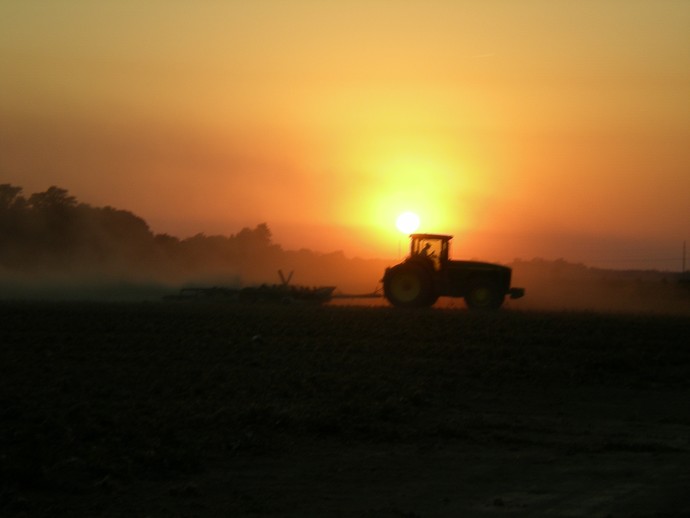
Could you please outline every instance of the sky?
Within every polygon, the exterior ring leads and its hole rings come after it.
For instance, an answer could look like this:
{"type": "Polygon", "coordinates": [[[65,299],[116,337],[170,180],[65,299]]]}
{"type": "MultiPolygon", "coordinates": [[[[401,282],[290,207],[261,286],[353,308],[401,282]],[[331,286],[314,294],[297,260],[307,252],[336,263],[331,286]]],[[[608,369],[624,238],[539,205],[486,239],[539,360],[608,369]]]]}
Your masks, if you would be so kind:
{"type": "Polygon", "coordinates": [[[229,235],[265,221],[284,249],[342,250],[349,257],[397,258],[406,247],[406,237],[396,229],[395,220],[405,210],[419,214],[421,232],[454,234],[453,254],[457,257],[505,261],[538,257],[614,268],[681,269],[683,242],[690,237],[690,3],[685,0],[471,0],[271,0],[23,1],[0,0],[0,183],[20,184],[28,195],[58,184],[86,203],[130,210],[146,220],[154,232],[186,237],[197,233],[229,235]]]}

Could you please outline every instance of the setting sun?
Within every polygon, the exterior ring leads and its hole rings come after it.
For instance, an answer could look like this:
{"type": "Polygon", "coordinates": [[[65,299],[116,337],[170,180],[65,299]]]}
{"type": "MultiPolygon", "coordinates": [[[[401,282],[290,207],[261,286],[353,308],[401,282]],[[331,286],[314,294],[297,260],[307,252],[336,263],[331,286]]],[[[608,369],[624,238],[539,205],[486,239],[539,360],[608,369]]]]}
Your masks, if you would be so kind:
{"type": "Polygon", "coordinates": [[[416,231],[419,226],[420,222],[419,216],[413,212],[407,211],[398,216],[396,223],[397,228],[401,232],[405,234],[410,234],[416,231]]]}

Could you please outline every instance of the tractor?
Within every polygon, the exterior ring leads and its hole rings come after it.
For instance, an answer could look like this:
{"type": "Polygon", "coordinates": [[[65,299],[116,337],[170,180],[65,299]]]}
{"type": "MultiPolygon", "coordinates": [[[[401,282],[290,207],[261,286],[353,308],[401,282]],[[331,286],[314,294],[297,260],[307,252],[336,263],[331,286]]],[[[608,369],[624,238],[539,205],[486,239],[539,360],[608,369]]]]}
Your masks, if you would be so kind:
{"type": "Polygon", "coordinates": [[[397,307],[428,307],[433,305],[440,296],[462,297],[470,310],[498,310],[507,296],[514,299],[524,296],[525,289],[510,287],[512,271],[509,267],[485,262],[458,260],[450,260],[449,255],[450,242],[453,236],[434,234],[411,234],[410,255],[402,262],[386,269],[382,280],[384,295],[391,304],[397,307]]]}

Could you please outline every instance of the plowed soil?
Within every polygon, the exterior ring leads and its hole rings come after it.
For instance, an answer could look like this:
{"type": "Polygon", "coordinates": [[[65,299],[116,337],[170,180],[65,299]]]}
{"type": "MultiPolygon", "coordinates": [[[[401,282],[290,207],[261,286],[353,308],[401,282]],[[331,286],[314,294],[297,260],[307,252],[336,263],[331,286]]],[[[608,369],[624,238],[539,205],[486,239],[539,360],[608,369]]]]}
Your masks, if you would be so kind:
{"type": "Polygon", "coordinates": [[[206,517],[217,516],[287,517],[606,516],[660,517],[690,516],[690,322],[687,316],[506,310],[490,315],[455,309],[404,311],[386,307],[209,304],[205,303],[6,303],[0,309],[0,516],[206,517]]]}

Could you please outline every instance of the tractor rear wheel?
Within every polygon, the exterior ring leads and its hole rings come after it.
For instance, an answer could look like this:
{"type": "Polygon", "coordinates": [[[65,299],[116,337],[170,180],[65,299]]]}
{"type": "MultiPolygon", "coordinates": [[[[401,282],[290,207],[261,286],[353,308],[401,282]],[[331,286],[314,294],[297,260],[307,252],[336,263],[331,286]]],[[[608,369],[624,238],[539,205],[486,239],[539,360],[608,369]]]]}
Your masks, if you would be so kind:
{"type": "Polygon", "coordinates": [[[428,272],[418,265],[403,263],[390,268],[386,273],[383,280],[385,297],[395,306],[400,307],[427,307],[432,305],[437,299],[433,286],[432,279],[428,272]]]}
{"type": "Polygon", "coordinates": [[[502,305],[505,297],[492,281],[486,280],[478,280],[471,283],[464,297],[467,307],[472,310],[479,310],[483,311],[498,310],[502,305]]]}

